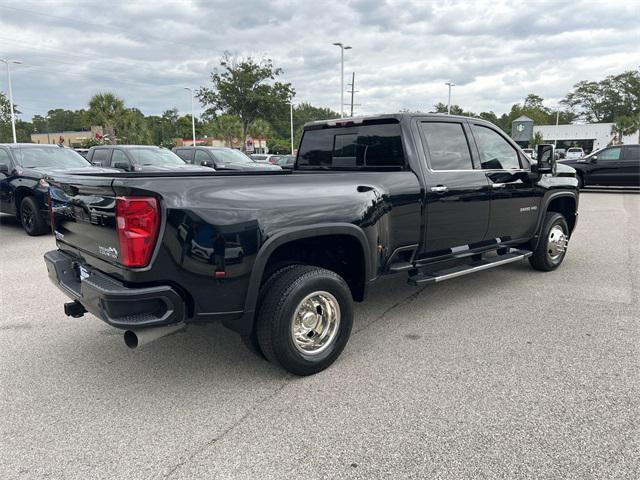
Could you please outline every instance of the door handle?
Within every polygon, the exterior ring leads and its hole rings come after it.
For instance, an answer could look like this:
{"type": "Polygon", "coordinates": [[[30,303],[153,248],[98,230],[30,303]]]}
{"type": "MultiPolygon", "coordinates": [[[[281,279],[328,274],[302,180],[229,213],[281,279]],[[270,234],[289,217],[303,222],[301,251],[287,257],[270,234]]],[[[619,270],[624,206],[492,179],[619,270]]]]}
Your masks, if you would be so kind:
{"type": "Polygon", "coordinates": [[[437,193],[443,193],[447,191],[448,189],[448,187],[442,185],[438,185],[438,186],[431,187],[431,191],[437,193]]]}
{"type": "Polygon", "coordinates": [[[491,183],[491,187],[495,189],[502,188],[503,188],[507,185],[504,183],[491,183]]]}

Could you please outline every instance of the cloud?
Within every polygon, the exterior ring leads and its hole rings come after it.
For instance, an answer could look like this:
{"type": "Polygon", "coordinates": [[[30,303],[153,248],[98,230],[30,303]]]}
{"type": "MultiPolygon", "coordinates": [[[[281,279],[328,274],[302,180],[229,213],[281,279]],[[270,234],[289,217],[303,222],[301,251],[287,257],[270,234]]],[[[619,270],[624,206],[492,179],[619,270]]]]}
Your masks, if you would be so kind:
{"type": "MultiPolygon", "coordinates": [[[[174,105],[186,114],[191,104],[183,86],[204,86],[224,51],[273,59],[284,71],[283,79],[292,83],[297,93],[296,99],[339,110],[339,49],[331,44],[340,40],[354,48],[345,52],[345,77],[356,71],[358,113],[390,112],[402,109],[427,110],[447,97],[445,81],[454,80],[453,101],[468,110],[504,112],[531,92],[543,96],[549,105],[557,103],[580,79],[596,80],[640,65],[640,25],[636,3],[624,0],[559,2],[451,1],[368,0],[311,2],[275,0],[178,2],[163,1],[55,3],[16,1],[0,5],[0,57],[18,58],[25,63],[13,69],[14,96],[26,119],[52,108],[84,108],[93,92],[110,89],[147,114],[158,114],[174,105]]],[[[6,90],[6,77],[0,74],[0,89],[6,90]]]]}

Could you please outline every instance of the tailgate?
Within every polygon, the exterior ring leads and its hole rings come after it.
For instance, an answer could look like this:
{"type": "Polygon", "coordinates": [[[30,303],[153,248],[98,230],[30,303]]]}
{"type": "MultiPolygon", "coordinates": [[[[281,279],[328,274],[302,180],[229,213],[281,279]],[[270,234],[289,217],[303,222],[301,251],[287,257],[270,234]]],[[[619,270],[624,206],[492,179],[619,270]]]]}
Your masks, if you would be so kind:
{"type": "Polygon", "coordinates": [[[52,224],[57,241],[71,246],[101,259],[115,263],[119,261],[119,243],[115,224],[116,210],[116,196],[112,187],[113,177],[97,177],[74,175],[57,175],[53,178],[49,178],[52,216],[52,224]]]}

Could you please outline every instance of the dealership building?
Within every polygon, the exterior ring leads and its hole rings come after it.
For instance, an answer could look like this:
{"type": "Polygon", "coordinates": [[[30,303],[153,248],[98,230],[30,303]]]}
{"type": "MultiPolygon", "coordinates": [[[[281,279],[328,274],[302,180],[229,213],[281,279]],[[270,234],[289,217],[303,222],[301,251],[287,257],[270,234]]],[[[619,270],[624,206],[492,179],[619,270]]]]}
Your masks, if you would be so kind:
{"type": "MultiPolygon", "coordinates": [[[[581,147],[587,153],[603,148],[613,143],[615,139],[614,130],[614,123],[595,123],[548,125],[534,125],[533,120],[525,116],[521,116],[512,122],[512,138],[523,147],[528,147],[535,134],[540,133],[545,143],[555,143],[557,148],[581,147]]],[[[622,144],[638,143],[638,132],[628,136],[623,136],[622,144]]]]}

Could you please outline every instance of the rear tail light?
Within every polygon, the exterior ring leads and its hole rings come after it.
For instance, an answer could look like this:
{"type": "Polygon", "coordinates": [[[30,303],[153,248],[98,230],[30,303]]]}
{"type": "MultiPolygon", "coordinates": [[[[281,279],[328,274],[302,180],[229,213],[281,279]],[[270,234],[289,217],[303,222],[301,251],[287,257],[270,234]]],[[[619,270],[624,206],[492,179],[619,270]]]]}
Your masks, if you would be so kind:
{"type": "Polygon", "coordinates": [[[122,265],[130,267],[142,267],[149,264],[158,236],[160,220],[159,207],[157,199],[153,197],[130,197],[124,196],[116,198],[116,227],[118,235],[120,250],[120,261],[122,265]]]}

